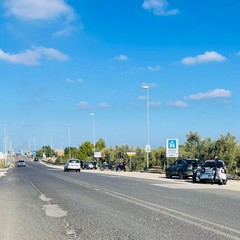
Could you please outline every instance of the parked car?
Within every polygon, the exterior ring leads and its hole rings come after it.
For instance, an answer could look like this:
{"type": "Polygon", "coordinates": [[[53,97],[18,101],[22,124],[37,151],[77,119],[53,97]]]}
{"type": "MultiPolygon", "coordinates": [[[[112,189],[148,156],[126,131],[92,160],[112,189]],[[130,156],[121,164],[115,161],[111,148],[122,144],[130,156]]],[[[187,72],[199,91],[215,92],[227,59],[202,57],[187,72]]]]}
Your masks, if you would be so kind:
{"type": "Polygon", "coordinates": [[[34,161],[38,161],[38,158],[36,157],[35,156],[34,161]]]}
{"type": "Polygon", "coordinates": [[[93,161],[87,161],[86,163],[85,161],[84,168],[87,169],[97,169],[97,162],[93,161]]]}
{"type": "Polygon", "coordinates": [[[26,167],[25,161],[23,160],[19,160],[17,163],[17,167],[26,167]]]}
{"type": "Polygon", "coordinates": [[[180,179],[189,178],[187,177],[192,177],[193,173],[192,166],[193,162],[197,160],[193,159],[186,158],[184,159],[180,159],[176,161],[168,167],[167,166],[166,172],[166,176],[167,178],[171,178],[173,176],[179,176],[180,179]]]}
{"type": "Polygon", "coordinates": [[[81,171],[81,167],[80,160],[76,159],[68,159],[65,165],[64,166],[64,171],[68,171],[67,172],[70,170],[73,170],[77,172],[77,171],[79,172],[81,171]]]}
{"type": "MultiPolygon", "coordinates": [[[[200,182],[205,183],[203,182],[211,181],[212,183],[214,176],[214,174],[215,160],[206,160],[203,165],[201,171],[201,172],[199,176],[200,182]]],[[[223,181],[223,184],[226,184],[227,182],[227,169],[225,164],[223,160],[218,160],[218,163],[217,168],[218,174],[216,175],[220,174],[221,177],[223,181]]],[[[217,175],[215,181],[219,183],[219,181],[218,177],[217,175]]]]}

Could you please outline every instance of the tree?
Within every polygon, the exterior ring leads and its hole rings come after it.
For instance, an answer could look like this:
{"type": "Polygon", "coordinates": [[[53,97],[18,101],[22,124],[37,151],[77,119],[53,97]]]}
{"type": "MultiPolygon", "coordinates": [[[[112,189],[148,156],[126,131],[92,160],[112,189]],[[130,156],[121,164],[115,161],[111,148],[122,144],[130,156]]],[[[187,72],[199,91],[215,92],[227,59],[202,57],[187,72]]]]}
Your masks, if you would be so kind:
{"type": "Polygon", "coordinates": [[[233,159],[235,159],[234,163],[232,167],[236,175],[237,173],[240,177],[240,171],[239,173],[240,165],[240,145],[239,145],[237,146],[236,147],[234,152],[235,158],[233,159]]]}
{"type": "Polygon", "coordinates": [[[71,148],[67,147],[64,149],[64,155],[68,157],[66,158],[69,158],[69,148],[70,150],[70,158],[78,158],[79,154],[79,150],[75,147],[69,147],[71,148]]]}
{"type": "Polygon", "coordinates": [[[42,149],[37,151],[37,156],[40,157],[41,157],[45,154],[46,157],[51,157],[55,155],[55,153],[53,149],[52,150],[50,146],[43,146],[42,149]]]}
{"type": "Polygon", "coordinates": [[[115,151],[111,146],[110,148],[104,149],[103,153],[102,154],[102,159],[103,157],[105,161],[109,163],[113,163],[114,159],[115,151]]]}
{"type": "Polygon", "coordinates": [[[136,156],[134,160],[136,160],[132,163],[135,165],[135,169],[138,171],[141,171],[145,169],[146,167],[146,163],[145,158],[146,154],[145,149],[140,149],[142,148],[138,147],[136,149],[136,156]]]}
{"type": "Polygon", "coordinates": [[[234,162],[235,156],[235,154],[237,146],[237,139],[229,133],[225,136],[221,135],[215,143],[215,147],[214,152],[219,158],[224,160],[227,166],[231,169],[235,162],[235,160],[234,162]]]}
{"type": "Polygon", "coordinates": [[[214,154],[214,148],[215,142],[210,139],[211,138],[206,138],[201,141],[200,146],[198,158],[200,161],[204,161],[208,159],[213,159],[215,155],[214,154]]]}
{"type": "Polygon", "coordinates": [[[95,147],[96,147],[96,151],[100,151],[104,149],[105,147],[106,149],[106,145],[105,141],[101,138],[96,142],[95,147]]]}
{"type": "Polygon", "coordinates": [[[114,157],[117,162],[127,162],[128,160],[127,151],[128,153],[129,149],[128,145],[124,145],[126,146],[116,146],[115,148],[115,152],[114,157]]]}
{"type": "Polygon", "coordinates": [[[152,151],[153,155],[152,166],[162,166],[160,167],[164,168],[164,164],[166,159],[166,151],[164,147],[160,147],[156,149],[153,149],[152,151]]]}
{"type": "Polygon", "coordinates": [[[187,134],[187,139],[185,143],[185,148],[186,152],[190,155],[188,156],[194,158],[199,158],[200,147],[201,139],[201,138],[197,132],[193,133],[195,132],[191,132],[187,134]]]}
{"type": "Polygon", "coordinates": [[[84,160],[87,160],[93,158],[93,151],[94,145],[89,141],[84,142],[81,146],[80,144],[79,151],[79,157],[84,160]]]}

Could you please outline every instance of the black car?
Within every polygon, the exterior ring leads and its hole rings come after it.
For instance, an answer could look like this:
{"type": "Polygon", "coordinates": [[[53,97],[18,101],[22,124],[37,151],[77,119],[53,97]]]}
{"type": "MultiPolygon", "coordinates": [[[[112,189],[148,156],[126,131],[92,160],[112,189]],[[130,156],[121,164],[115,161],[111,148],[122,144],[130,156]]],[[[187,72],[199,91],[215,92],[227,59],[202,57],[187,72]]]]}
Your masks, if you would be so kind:
{"type": "Polygon", "coordinates": [[[179,176],[180,179],[191,177],[192,177],[193,173],[192,167],[193,163],[197,160],[193,159],[189,159],[188,158],[184,159],[180,159],[176,161],[168,167],[167,166],[166,172],[166,176],[167,178],[171,178],[173,176],[179,176]]]}
{"type": "Polygon", "coordinates": [[[97,162],[93,161],[87,161],[86,163],[85,161],[84,168],[85,169],[97,169],[97,162]]]}
{"type": "Polygon", "coordinates": [[[35,156],[34,161],[38,161],[38,158],[36,157],[35,156]]]}

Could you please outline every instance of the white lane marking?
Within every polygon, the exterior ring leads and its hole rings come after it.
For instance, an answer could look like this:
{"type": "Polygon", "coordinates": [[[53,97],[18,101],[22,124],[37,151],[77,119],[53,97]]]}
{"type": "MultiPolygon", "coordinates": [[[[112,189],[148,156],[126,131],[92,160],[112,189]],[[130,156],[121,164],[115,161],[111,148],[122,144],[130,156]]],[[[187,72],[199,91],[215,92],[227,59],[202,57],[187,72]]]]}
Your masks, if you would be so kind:
{"type": "MultiPolygon", "coordinates": [[[[216,188],[216,186],[208,185],[192,184],[193,185],[188,184],[184,185],[182,184],[166,183],[164,184],[159,183],[155,184],[151,184],[149,185],[160,187],[175,189],[211,189],[216,188]]],[[[217,187],[219,187],[218,185],[217,187]]]]}
{"type": "Polygon", "coordinates": [[[63,169],[56,169],[58,168],[54,169],[49,169],[51,168],[45,170],[50,171],[61,171],[59,170],[63,171],[63,169]]]}
{"type": "Polygon", "coordinates": [[[199,189],[206,189],[206,190],[210,189],[225,190],[238,191],[240,190],[239,188],[235,188],[233,187],[229,188],[229,186],[225,185],[220,185],[220,186],[217,184],[212,185],[210,184],[194,184],[190,183],[180,184],[169,183],[165,184],[158,183],[154,184],[150,184],[153,186],[168,188],[173,189],[186,189],[184,190],[192,189],[190,190],[199,189]]]}
{"type": "Polygon", "coordinates": [[[109,178],[121,178],[121,176],[116,176],[110,175],[112,176],[106,176],[109,178]]]}
{"type": "Polygon", "coordinates": [[[83,186],[87,187],[94,190],[100,190],[104,193],[111,196],[131,203],[151,210],[159,213],[176,219],[206,230],[225,237],[229,239],[238,240],[240,239],[240,231],[215,223],[202,219],[192,216],[188,214],[184,213],[165,207],[155,204],[136,198],[123,194],[103,188],[92,185],[86,183],[73,180],[58,176],[54,176],[56,177],[63,180],[83,186]],[[228,231],[226,232],[223,231],[228,231]]]}

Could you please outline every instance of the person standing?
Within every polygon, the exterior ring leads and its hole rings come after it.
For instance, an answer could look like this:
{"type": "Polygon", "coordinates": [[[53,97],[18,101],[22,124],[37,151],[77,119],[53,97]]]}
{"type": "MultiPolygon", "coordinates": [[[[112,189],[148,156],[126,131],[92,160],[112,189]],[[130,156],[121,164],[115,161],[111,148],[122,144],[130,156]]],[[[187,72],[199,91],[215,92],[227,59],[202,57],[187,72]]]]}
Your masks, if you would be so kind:
{"type": "Polygon", "coordinates": [[[197,173],[198,163],[198,159],[197,159],[193,162],[192,166],[193,176],[192,177],[193,183],[196,183],[197,179],[197,173]]]}
{"type": "Polygon", "coordinates": [[[220,164],[219,160],[217,156],[215,156],[215,162],[213,168],[214,174],[212,184],[215,182],[216,178],[218,178],[220,186],[221,184],[222,186],[223,181],[221,177],[220,170],[219,172],[220,168],[220,164]]]}

